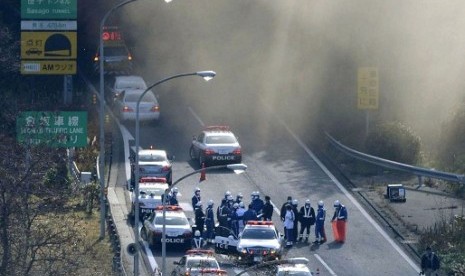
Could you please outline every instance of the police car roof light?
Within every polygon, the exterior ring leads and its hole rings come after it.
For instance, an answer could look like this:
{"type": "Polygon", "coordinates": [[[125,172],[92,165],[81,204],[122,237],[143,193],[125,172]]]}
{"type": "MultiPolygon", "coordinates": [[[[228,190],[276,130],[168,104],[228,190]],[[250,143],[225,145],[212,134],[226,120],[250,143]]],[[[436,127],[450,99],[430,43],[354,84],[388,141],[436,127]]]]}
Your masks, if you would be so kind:
{"type": "Polygon", "coordinates": [[[249,221],[248,220],[247,225],[265,225],[269,226],[274,225],[272,221],[249,221]]]}
{"type": "Polygon", "coordinates": [[[139,183],[166,183],[167,181],[165,177],[141,177],[139,181],[139,183]]]}
{"type": "MultiPolygon", "coordinates": [[[[183,211],[182,207],[174,205],[166,205],[168,206],[164,206],[166,207],[166,211],[183,211]]],[[[155,210],[160,211],[164,210],[163,209],[163,205],[161,206],[157,206],[155,209],[155,210]]]]}
{"type": "Polygon", "coordinates": [[[205,127],[205,130],[208,131],[230,131],[230,127],[228,126],[218,125],[214,125],[216,126],[209,126],[205,127]]]}
{"type": "Polygon", "coordinates": [[[187,251],[186,250],[186,255],[198,254],[202,254],[213,255],[214,252],[212,250],[198,249],[192,249],[187,251]]]}

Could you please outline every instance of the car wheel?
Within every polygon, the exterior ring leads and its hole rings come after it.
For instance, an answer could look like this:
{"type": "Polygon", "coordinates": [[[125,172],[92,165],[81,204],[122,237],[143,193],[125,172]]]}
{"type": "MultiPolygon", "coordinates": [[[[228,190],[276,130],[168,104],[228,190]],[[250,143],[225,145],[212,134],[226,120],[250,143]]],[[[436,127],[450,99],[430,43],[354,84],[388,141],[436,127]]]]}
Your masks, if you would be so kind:
{"type": "Polygon", "coordinates": [[[190,158],[193,160],[198,158],[196,157],[195,154],[194,146],[191,146],[189,152],[190,158]]]}

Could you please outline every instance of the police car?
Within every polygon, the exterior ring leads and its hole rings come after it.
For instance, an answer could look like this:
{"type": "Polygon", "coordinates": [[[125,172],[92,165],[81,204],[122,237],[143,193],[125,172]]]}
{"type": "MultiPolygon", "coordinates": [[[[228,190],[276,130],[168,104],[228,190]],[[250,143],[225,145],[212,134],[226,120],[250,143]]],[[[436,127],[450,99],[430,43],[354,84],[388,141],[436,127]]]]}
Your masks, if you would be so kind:
{"type": "Polygon", "coordinates": [[[206,166],[214,164],[225,164],[242,163],[242,150],[237,138],[231,131],[228,126],[208,126],[198,136],[194,136],[192,142],[189,152],[191,159],[198,160],[200,166],[204,165],[206,166]]]}
{"type": "MultiPolygon", "coordinates": [[[[139,177],[150,176],[158,177],[162,177],[166,179],[166,181],[170,186],[172,183],[172,162],[175,158],[173,156],[169,156],[165,150],[157,149],[150,148],[150,149],[139,150],[139,177]]],[[[135,158],[134,154],[130,157],[131,163],[131,186],[135,185],[134,184],[135,176],[135,158]]]]}
{"type": "MultiPolygon", "coordinates": [[[[178,206],[166,206],[166,216],[165,223],[166,243],[169,244],[185,246],[186,248],[190,247],[193,236],[192,231],[192,226],[190,222],[187,218],[182,208],[178,206]]],[[[141,231],[141,237],[148,242],[149,246],[153,248],[158,244],[161,244],[162,240],[162,231],[164,222],[163,217],[163,206],[157,206],[147,219],[145,219],[141,231]]]]}
{"type": "Polygon", "coordinates": [[[273,260],[279,260],[281,257],[283,249],[283,238],[276,228],[272,221],[248,221],[243,230],[237,239],[231,234],[227,237],[219,236],[215,236],[215,252],[221,254],[236,255],[241,262],[248,263],[254,263],[273,260]]]}
{"type": "MultiPolygon", "coordinates": [[[[169,187],[167,183],[165,178],[150,177],[141,177],[139,183],[139,219],[141,219],[145,216],[147,216],[154,211],[154,209],[162,204],[162,196],[169,187]]],[[[134,216],[135,214],[135,203],[136,195],[134,190],[132,189],[130,197],[132,202],[131,209],[131,215],[134,216]]]]}
{"type": "Polygon", "coordinates": [[[184,256],[178,261],[174,261],[173,264],[176,265],[174,269],[171,273],[172,276],[185,275],[226,275],[226,271],[220,269],[220,265],[216,259],[213,255],[214,252],[210,250],[194,249],[196,250],[188,250],[184,256]]]}

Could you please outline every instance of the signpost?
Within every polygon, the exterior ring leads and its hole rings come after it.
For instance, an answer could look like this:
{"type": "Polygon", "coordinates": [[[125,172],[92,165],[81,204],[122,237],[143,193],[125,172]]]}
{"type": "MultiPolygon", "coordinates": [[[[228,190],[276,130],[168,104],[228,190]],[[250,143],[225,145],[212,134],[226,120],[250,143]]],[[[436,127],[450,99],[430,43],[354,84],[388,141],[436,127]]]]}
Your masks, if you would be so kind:
{"type": "Polygon", "coordinates": [[[21,0],[21,18],[24,19],[77,19],[77,0],[21,0]]]}
{"type": "Polygon", "coordinates": [[[87,112],[78,111],[74,112],[53,112],[29,111],[27,112],[22,112],[16,120],[17,138],[18,142],[32,144],[34,145],[43,144],[54,147],[83,147],[87,146],[87,112]]]}

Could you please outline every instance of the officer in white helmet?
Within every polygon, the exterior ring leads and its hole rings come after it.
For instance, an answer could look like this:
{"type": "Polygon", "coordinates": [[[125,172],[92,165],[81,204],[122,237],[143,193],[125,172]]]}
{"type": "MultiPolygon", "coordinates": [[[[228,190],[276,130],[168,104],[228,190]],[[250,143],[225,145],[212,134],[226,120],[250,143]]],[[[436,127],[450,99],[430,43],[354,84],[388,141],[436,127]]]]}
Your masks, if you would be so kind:
{"type": "Polygon", "coordinates": [[[300,209],[299,214],[301,225],[299,237],[299,241],[302,241],[304,237],[305,238],[305,242],[308,242],[309,235],[310,233],[311,225],[314,225],[315,221],[315,212],[313,207],[311,207],[310,200],[311,199],[306,199],[305,204],[300,209]]]}
{"type": "Polygon", "coordinates": [[[341,243],[345,242],[346,234],[346,224],[348,216],[346,207],[345,206],[341,204],[339,200],[335,200],[334,205],[333,205],[335,209],[332,219],[331,218],[332,225],[335,231],[334,234],[335,241],[341,243]]]}
{"type": "Polygon", "coordinates": [[[261,218],[264,205],[264,201],[261,199],[258,191],[254,191],[251,195],[252,200],[250,204],[252,205],[252,209],[254,209],[258,216],[259,218],[260,216],[261,218]]]}
{"type": "Polygon", "coordinates": [[[212,242],[214,237],[214,230],[215,226],[214,213],[213,208],[214,204],[213,200],[209,200],[207,207],[205,211],[206,215],[205,223],[206,229],[206,233],[205,237],[207,242],[212,242]]]}
{"type": "Polygon", "coordinates": [[[318,207],[316,216],[315,227],[315,236],[316,238],[314,243],[319,244],[326,242],[326,236],[324,226],[326,215],[326,211],[324,208],[324,203],[321,199],[318,203],[318,207]]]}
{"type": "Polygon", "coordinates": [[[169,198],[169,205],[179,205],[177,197],[178,192],[178,188],[176,187],[175,187],[171,189],[171,192],[169,198]]]}
{"type": "Polygon", "coordinates": [[[204,227],[205,223],[205,214],[203,210],[203,205],[201,201],[200,201],[196,204],[195,215],[195,222],[196,230],[200,231],[200,234],[203,236],[204,227]]]}
{"type": "Polygon", "coordinates": [[[293,199],[291,204],[292,210],[295,216],[295,218],[293,222],[294,223],[293,228],[293,237],[294,241],[296,241],[298,236],[298,222],[300,221],[299,214],[298,205],[298,201],[297,199],[293,199]]]}
{"type": "Polygon", "coordinates": [[[196,230],[194,233],[194,238],[193,238],[191,243],[192,249],[202,249],[206,245],[206,241],[202,238],[201,233],[199,230],[196,230]]]}

